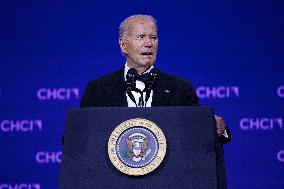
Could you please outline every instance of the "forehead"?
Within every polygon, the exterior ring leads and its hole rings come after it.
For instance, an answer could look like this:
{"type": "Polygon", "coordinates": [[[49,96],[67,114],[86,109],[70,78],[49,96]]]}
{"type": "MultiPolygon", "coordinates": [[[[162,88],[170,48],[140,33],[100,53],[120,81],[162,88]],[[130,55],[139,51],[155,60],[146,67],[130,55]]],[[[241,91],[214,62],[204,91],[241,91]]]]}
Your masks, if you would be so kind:
{"type": "Polygon", "coordinates": [[[157,34],[157,27],[155,23],[150,20],[138,18],[130,21],[128,25],[128,30],[130,34],[143,34],[141,33],[148,34],[157,34]]]}

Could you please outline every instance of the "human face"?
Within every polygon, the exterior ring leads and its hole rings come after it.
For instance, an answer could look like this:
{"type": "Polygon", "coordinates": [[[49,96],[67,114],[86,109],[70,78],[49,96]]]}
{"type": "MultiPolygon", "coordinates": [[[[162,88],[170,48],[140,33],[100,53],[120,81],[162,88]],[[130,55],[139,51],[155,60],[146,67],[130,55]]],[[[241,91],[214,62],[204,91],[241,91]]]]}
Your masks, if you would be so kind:
{"type": "Polygon", "coordinates": [[[135,19],[130,22],[128,26],[128,31],[126,37],[120,39],[120,44],[121,50],[125,55],[127,59],[127,63],[130,68],[135,68],[138,72],[140,74],[147,70],[150,66],[154,64],[156,60],[157,51],[158,47],[158,43],[157,30],[156,25],[152,21],[144,19],[135,19]]]}

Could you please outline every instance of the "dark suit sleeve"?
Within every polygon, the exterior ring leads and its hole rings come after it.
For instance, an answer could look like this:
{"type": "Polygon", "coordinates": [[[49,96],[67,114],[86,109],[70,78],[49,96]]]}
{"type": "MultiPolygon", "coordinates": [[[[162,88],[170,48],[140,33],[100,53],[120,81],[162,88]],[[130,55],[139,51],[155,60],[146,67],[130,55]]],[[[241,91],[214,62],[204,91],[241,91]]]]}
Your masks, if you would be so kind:
{"type": "MultiPolygon", "coordinates": [[[[199,106],[199,99],[191,83],[188,81],[189,82],[185,82],[182,86],[183,87],[186,94],[185,93],[184,105],[189,106],[199,106]]],[[[219,138],[221,143],[224,144],[229,143],[231,140],[231,135],[230,131],[228,127],[225,128],[228,135],[228,138],[222,135],[219,138]]]]}
{"type": "Polygon", "coordinates": [[[96,97],[95,96],[96,93],[95,92],[96,86],[94,85],[96,85],[94,81],[89,81],[91,82],[88,82],[87,86],[80,102],[80,107],[82,108],[87,107],[91,107],[96,106],[95,101],[96,97]]]}
{"type": "Polygon", "coordinates": [[[180,86],[183,92],[185,93],[184,96],[183,102],[182,102],[184,106],[199,106],[199,99],[191,83],[192,82],[186,81],[180,86]]]}

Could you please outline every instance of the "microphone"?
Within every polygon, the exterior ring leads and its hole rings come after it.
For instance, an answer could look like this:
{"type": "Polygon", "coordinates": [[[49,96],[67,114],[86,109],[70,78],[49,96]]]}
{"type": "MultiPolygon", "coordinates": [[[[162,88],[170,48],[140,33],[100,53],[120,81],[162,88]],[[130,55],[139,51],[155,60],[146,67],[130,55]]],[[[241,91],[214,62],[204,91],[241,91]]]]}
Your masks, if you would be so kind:
{"type": "Polygon", "coordinates": [[[151,90],[153,90],[155,87],[157,83],[157,81],[159,77],[159,73],[160,73],[159,69],[155,68],[151,69],[149,73],[149,77],[145,84],[145,88],[144,90],[146,93],[146,97],[145,101],[147,102],[150,96],[151,90]]]}
{"type": "Polygon", "coordinates": [[[135,104],[137,108],[137,104],[135,99],[134,96],[131,91],[134,91],[140,93],[141,97],[140,95],[139,102],[139,107],[143,107],[144,105],[143,96],[143,92],[137,88],[136,87],[136,82],[138,75],[138,73],[136,69],[132,68],[130,68],[127,73],[126,78],[126,90],[129,97],[135,104]]]}
{"type": "Polygon", "coordinates": [[[126,77],[126,91],[130,99],[135,103],[135,104],[137,108],[137,104],[135,99],[131,91],[135,89],[136,87],[136,82],[138,73],[136,69],[132,68],[128,70],[126,77]]]}
{"type": "Polygon", "coordinates": [[[138,77],[138,73],[136,69],[132,68],[127,72],[126,79],[126,90],[129,91],[134,91],[141,94],[143,92],[137,88],[136,87],[136,81],[138,77]]]}
{"type": "Polygon", "coordinates": [[[126,89],[127,91],[131,91],[135,89],[133,88],[136,88],[136,82],[138,73],[136,69],[132,68],[130,68],[127,73],[126,78],[126,89]]]}

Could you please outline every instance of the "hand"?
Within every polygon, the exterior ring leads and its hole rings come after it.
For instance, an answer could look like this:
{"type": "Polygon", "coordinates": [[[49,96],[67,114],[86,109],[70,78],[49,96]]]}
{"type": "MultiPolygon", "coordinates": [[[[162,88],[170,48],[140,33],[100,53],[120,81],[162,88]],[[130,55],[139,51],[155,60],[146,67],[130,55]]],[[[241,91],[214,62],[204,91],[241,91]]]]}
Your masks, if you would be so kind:
{"type": "Polygon", "coordinates": [[[220,116],[216,115],[214,115],[216,121],[216,125],[217,133],[219,137],[224,133],[226,126],[225,122],[223,120],[220,116]]]}

